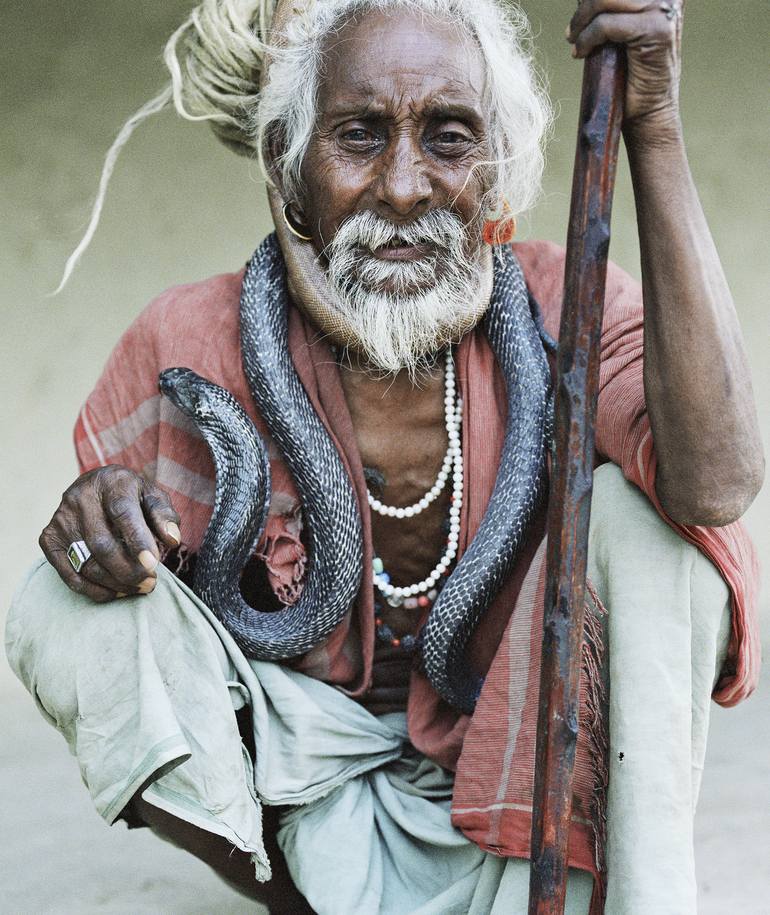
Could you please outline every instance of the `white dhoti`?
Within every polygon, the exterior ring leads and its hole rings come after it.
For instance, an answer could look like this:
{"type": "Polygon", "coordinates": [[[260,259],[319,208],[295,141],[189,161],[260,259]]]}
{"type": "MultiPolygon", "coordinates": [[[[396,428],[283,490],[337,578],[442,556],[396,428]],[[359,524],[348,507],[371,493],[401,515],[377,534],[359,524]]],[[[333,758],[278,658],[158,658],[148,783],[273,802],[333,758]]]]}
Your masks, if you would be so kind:
{"type": "MultiPolygon", "coordinates": [[[[404,714],[376,716],[332,687],[276,664],[247,660],[208,608],[183,584],[161,567],[154,594],[97,606],[69,591],[44,559],[35,564],[15,596],[6,628],[9,661],[45,716],[64,734],[99,813],[111,824],[143,783],[145,800],[179,818],[222,836],[252,856],[257,880],[268,879],[270,870],[262,839],[261,804],[286,805],[277,837],[297,887],[320,915],[356,913],[524,913],[527,907],[528,862],[487,855],[450,825],[451,774],[415,751],[408,742],[404,714]],[[250,704],[257,752],[254,761],[245,752],[233,712],[250,704]]],[[[726,650],[730,624],[727,589],[713,566],[662,522],[647,501],[611,464],[596,471],[589,552],[589,575],[609,615],[611,696],[607,863],[609,876],[606,912],[612,915],[657,915],[696,912],[692,822],[705,752],[711,691],[726,650]]],[[[567,913],[587,913],[591,895],[591,876],[570,871],[567,913]]]]}

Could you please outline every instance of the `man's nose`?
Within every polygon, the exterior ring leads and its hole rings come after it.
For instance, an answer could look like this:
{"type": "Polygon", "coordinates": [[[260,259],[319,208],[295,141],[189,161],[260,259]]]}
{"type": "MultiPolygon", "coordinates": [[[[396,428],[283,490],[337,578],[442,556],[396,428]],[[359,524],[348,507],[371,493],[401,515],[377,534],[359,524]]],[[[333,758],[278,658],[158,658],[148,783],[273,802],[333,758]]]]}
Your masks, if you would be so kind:
{"type": "Polygon", "coordinates": [[[387,152],[383,162],[384,168],[378,184],[378,199],[381,215],[388,216],[418,216],[430,201],[432,196],[432,186],[424,156],[424,150],[409,137],[401,137],[393,143],[392,149],[387,152]]]}

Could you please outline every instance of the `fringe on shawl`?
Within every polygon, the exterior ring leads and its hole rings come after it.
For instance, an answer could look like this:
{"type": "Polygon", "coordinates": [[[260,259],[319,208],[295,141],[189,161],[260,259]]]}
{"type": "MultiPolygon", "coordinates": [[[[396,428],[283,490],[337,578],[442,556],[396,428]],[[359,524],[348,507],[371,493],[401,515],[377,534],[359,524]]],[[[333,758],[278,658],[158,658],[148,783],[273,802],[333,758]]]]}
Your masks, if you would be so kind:
{"type": "Polygon", "coordinates": [[[191,564],[195,555],[186,544],[182,543],[178,546],[173,548],[160,547],[160,561],[164,565],[178,578],[185,580],[191,570],[191,564]]]}
{"type": "Polygon", "coordinates": [[[591,904],[591,915],[600,915],[604,910],[607,888],[606,849],[607,827],[607,799],[609,776],[609,654],[607,626],[607,613],[590,581],[586,583],[587,596],[591,598],[585,603],[584,632],[582,651],[582,673],[586,691],[586,700],[581,712],[580,726],[585,732],[594,775],[594,784],[591,797],[591,820],[594,842],[595,863],[599,878],[595,883],[591,904]]]}

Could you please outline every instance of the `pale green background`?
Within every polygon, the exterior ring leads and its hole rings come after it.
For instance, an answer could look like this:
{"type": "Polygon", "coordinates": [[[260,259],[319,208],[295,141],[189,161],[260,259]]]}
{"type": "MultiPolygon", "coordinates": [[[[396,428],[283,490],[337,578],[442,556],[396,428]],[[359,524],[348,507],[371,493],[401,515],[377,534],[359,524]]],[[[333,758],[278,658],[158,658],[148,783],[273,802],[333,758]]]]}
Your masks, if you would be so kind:
{"type": "MultiPolygon", "coordinates": [[[[217,145],[205,126],[183,123],[166,113],[140,129],[117,166],[99,233],[66,291],[54,300],[43,298],[57,284],[61,267],[84,226],[104,153],[123,120],[161,87],[164,78],[159,49],[190,6],[181,0],[69,0],[0,0],[3,52],[0,66],[2,217],[0,222],[2,338],[3,520],[0,548],[0,607],[6,607],[20,570],[35,554],[37,536],[76,473],[70,438],[74,418],[117,337],[149,299],[167,286],[238,268],[269,228],[258,169],[217,145]]],[[[249,909],[198,865],[142,833],[105,829],[91,812],[61,740],[41,719],[3,664],[0,669],[3,706],[1,754],[4,834],[0,849],[0,912],[241,912],[249,909]]],[[[690,0],[686,28],[683,109],[692,166],[735,297],[747,341],[766,442],[769,429],[767,199],[767,45],[770,17],[767,0],[690,0]]],[[[765,686],[762,696],[731,712],[717,711],[697,825],[702,912],[770,913],[765,894],[770,879],[768,805],[770,739],[765,686]]],[[[530,0],[523,5],[531,13],[561,115],[550,150],[544,201],[519,235],[564,240],[581,66],[572,61],[562,33],[574,5],[566,0],[530,0]]],[[[638,276],[634,213],[627,172],[622,163],[616,200],[611,257],[638,276]]],[[[768,554],[770,499],[767,486],[746,517],[763,557],[768,554]]]]}

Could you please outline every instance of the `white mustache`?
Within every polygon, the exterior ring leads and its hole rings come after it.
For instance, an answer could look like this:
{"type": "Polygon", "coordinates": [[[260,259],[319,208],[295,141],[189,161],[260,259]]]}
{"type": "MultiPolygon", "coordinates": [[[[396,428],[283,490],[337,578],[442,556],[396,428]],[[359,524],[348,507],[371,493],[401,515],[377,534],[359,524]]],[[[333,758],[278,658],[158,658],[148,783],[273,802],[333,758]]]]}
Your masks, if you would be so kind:
{"type": "Polygon", "coordinates": [[[396,294],[407,295],[418,287],[434,283],[440,268],[450,269],[468,263],[465,248],[467,230],[460,218],[447,210],[433,210],[407,225],[397,225],[370,211],[355,214],[343,223],[326,250],[331,278],[336,285],[343,287],[355,282],[360,288],[375,290],[385,282],[396,283],[396,294]],[[410,262],[386,261],[372,256],[376,250],[395,242],[410,246],[423,246],[427,248],[425,256],[410,262]]]}
{"type": "Polygon", "coordinates": [[[449,254],[462,250],[466,235],[466,228],[458,216],[444,209],[430,211],[410,224],[398,225],[369,211],[356,214],[346,220],[339,228],[334,238],[327,247],[328,257],[358,248],[363,248],[373,252],[379,248],[395,242],[412,246],[425,245],[444,249],[449,254]]]}

